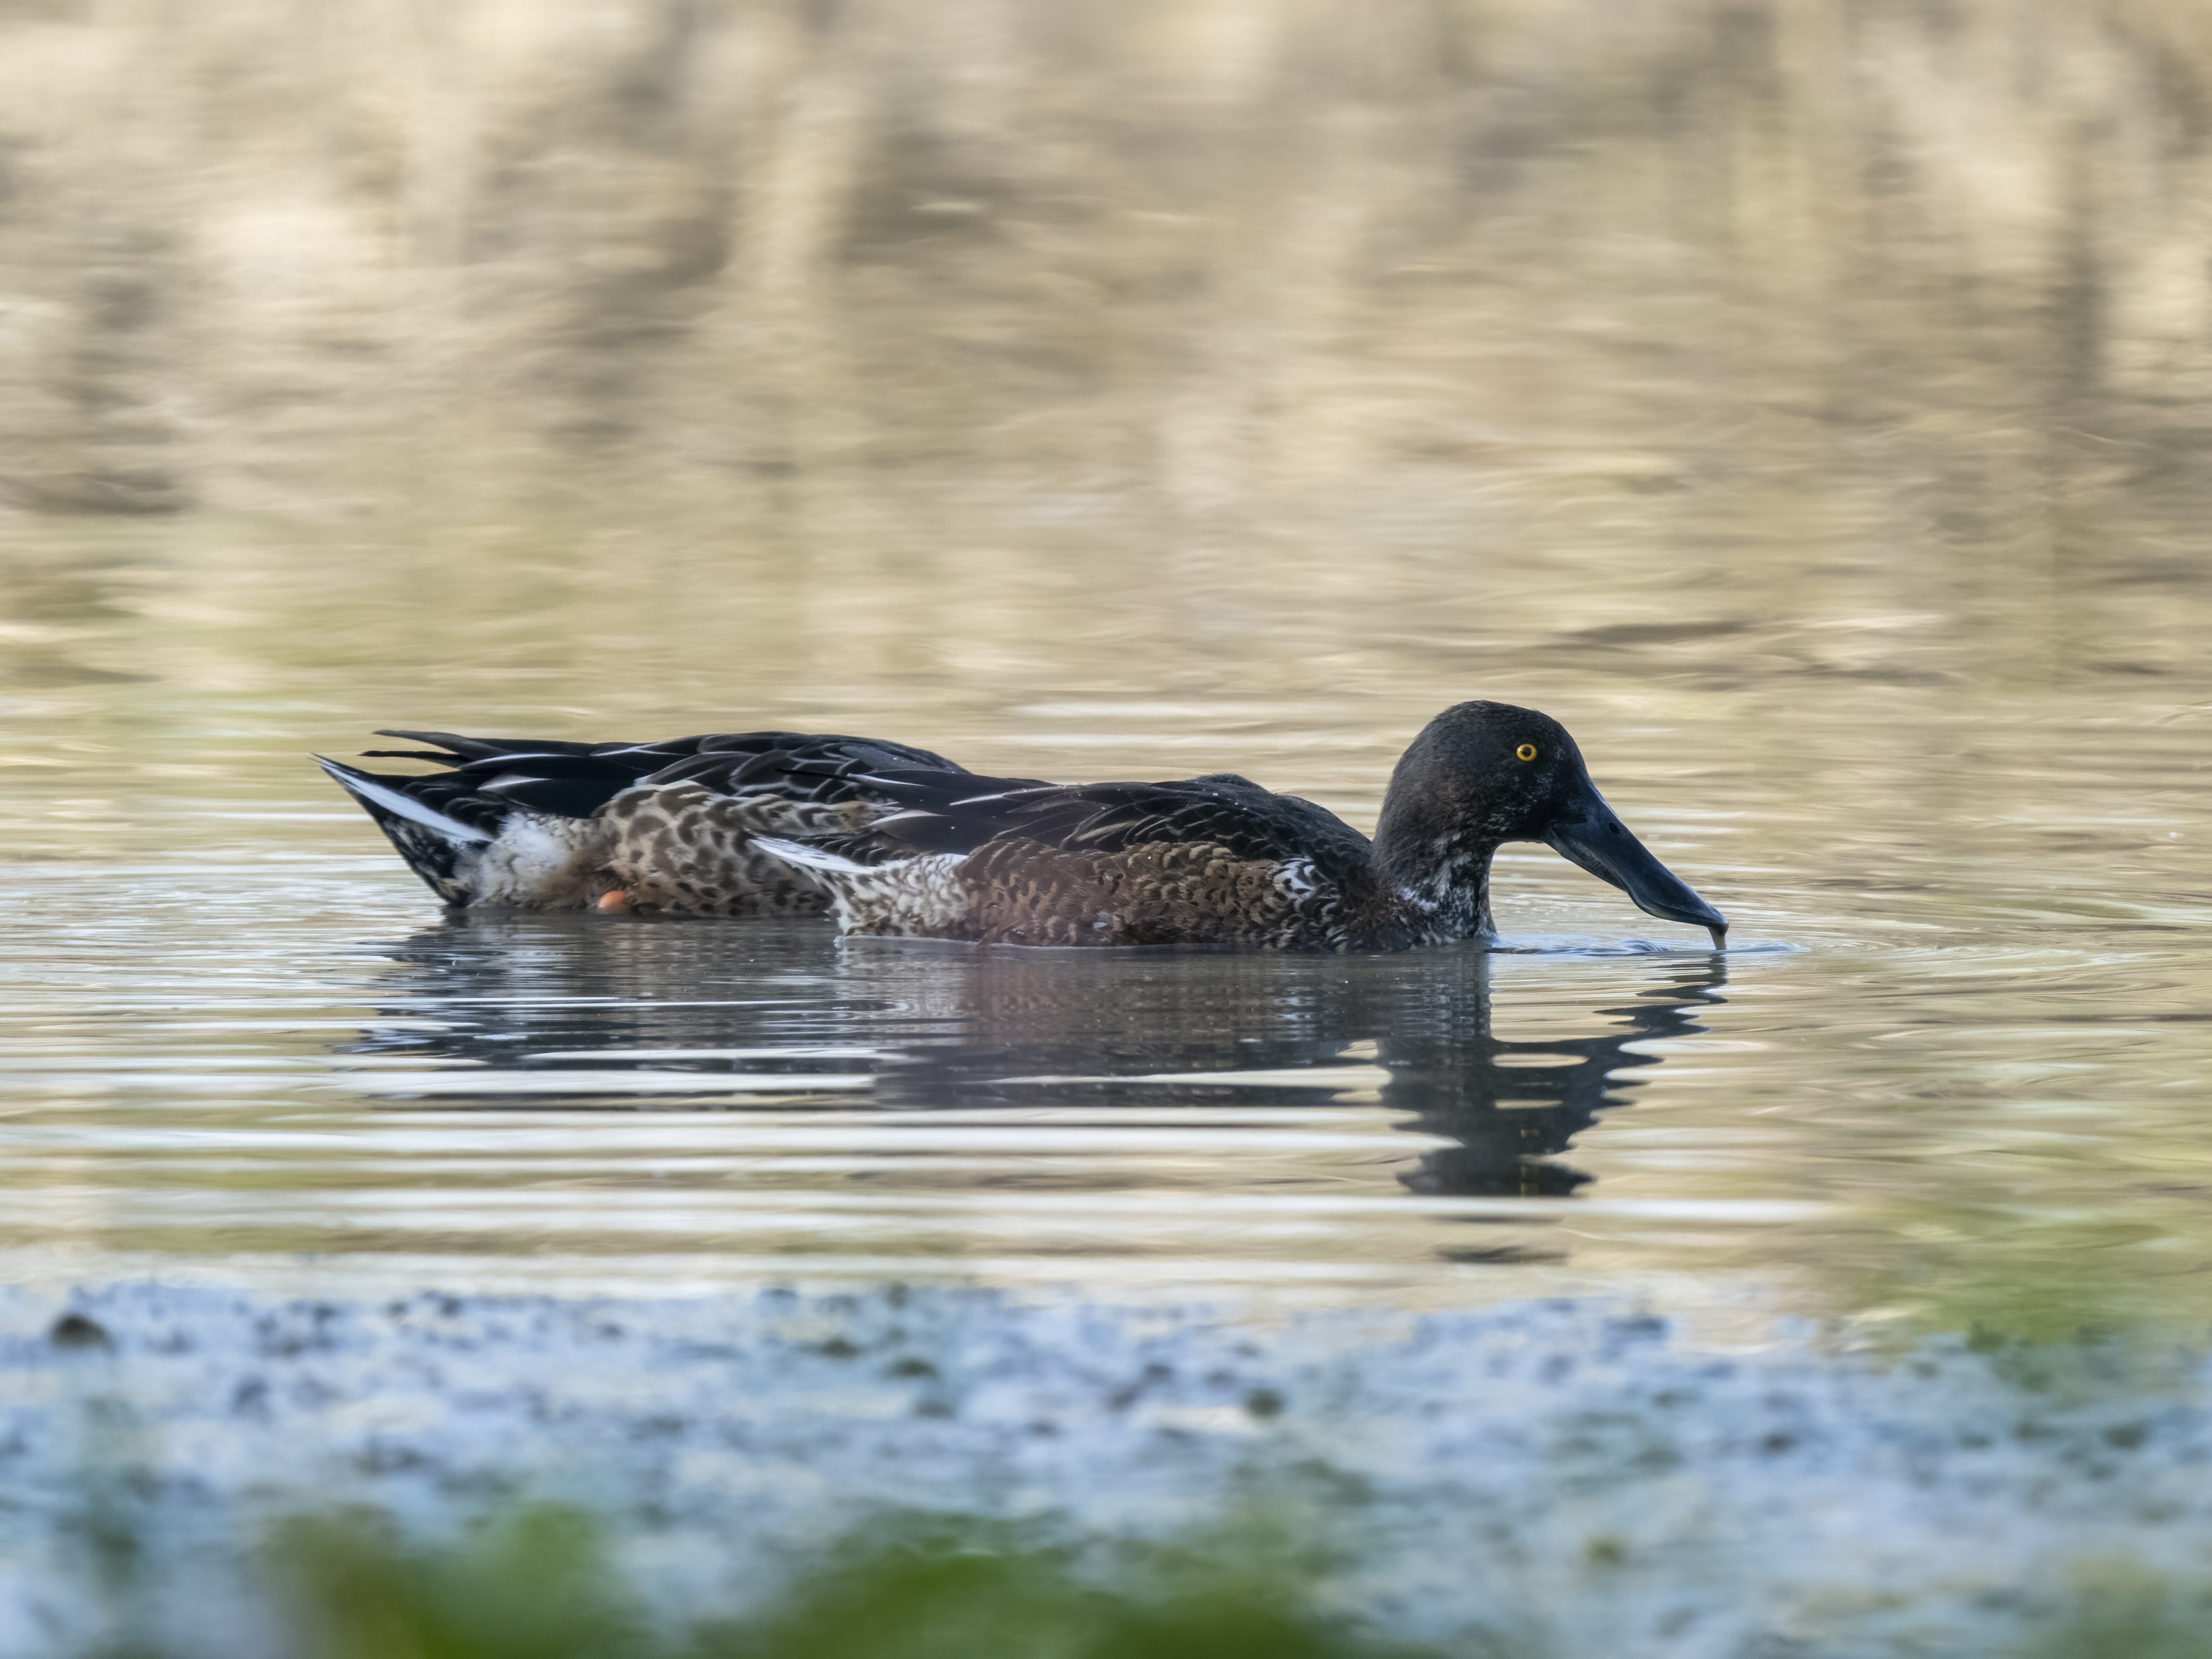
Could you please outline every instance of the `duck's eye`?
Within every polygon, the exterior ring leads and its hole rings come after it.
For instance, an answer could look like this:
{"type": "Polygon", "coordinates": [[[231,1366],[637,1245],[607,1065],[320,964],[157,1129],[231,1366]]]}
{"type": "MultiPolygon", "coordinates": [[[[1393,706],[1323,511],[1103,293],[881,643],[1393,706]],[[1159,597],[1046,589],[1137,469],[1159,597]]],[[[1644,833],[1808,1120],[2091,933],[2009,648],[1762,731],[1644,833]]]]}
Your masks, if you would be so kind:
{"type": "Polygon", "coordinates": [[[1531,744],[1523,743],[1516,749],[1516,753],[1518,759],[1524,763],[1533,761],[1537,757],[1538,752],[1536,746],[1531,744]]]}

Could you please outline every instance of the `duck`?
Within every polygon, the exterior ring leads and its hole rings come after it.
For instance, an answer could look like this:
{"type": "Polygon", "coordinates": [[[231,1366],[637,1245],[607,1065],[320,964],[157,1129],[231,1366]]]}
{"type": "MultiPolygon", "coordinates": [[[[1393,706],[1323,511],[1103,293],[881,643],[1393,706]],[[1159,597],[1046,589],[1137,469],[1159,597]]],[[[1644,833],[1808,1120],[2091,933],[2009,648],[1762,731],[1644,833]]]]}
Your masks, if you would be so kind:
{"type": "Polygon", "coordinates": [[[635,744],[555,744],[386,731],[425,748],[365,755],[440,763],[434,775],[377,775],[318,757],[447,903],[644,914],[833,914],[843,934],[1041,946],[1189,945],[1303,951],[1370,952],[1497,938],[1488,896],[1492,859],[1507,842],[1542,842],[1655,916],[1703,927],[1723,950],[1728,921],[1644,848],[1603,799],[1571,735],[1547,714],[1479,700],[1448,708],[1419,732],[1395,766],[1372,840],[1317,804],[1224,772],[1168,781],[1069,784],[975,774],[928,750],[863,738],[758,732],[635,744]]]}

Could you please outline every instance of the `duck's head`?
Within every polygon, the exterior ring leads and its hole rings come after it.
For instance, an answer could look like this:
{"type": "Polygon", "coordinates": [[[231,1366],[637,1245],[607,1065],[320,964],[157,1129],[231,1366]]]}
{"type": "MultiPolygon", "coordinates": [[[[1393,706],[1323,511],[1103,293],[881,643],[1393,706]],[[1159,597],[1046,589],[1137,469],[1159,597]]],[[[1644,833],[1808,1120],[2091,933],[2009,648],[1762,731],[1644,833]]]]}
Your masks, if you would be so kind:
{"type": "Polygon", "coordinates": [[[1659,917],[1707,928],[1717,949],[1724,946],[1727,920],[1656,860],[1620,821],[1594,785],[1574,738],[1557,721],[1537,711],[1496,702],[1470,701],[1443,712],[1416,737],[1394,772],[1376,837],[1378,859],[1392,878],[1443,901],[1450,890],[1474,883],[1480,908],[1491,855],[1502,842],[1542,842],[1579,866],[1626,892],[1641,909],[1659,917]]]}

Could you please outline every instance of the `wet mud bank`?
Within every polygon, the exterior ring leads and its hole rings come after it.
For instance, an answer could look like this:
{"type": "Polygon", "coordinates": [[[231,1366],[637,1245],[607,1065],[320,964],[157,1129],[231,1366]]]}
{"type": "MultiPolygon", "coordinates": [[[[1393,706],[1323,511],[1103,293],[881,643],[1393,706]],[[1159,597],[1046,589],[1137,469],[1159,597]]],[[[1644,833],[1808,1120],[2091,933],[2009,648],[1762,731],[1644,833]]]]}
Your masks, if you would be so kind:
{"type": "Polygon", "coordinates": [[[252,1547],[283,1516],[365,1504],[432,1540],[533,1499],[571,1504],[599,1518],[619,1570],[671,1617],[744,1609],[850,1528],[888,1514],[994,1517],[1096,1554],[1116,1540],[1182,1537],[1260,1517],[1332,1547],[1325,1600],[1396,1636],[1451,1643],[1477,1633],[1569,1651],[1678,1655],[1984,1650],[2048,1626],[2109,1560],[2185,1583],[2212,1528],[2212,1384],[2193,1362],[2145,1370],[2090,1351],[1986,1352],[1944,1338],[1901,1357],[1835,1356],[1796,1339],[1751,1353],[1702,1352],[1662,1322],[1605,1303],[1550,1302],[1447,1316],[1302,1312],[1262,1322],[1222,1307],[1107,1307],[1078,1297],[943,1288],[579,1300],[422,1294],[385,1301],[310,1301],[131,1283],[73,1292],[0,1290],[0,1650],[25,1656],[81,1655],[128,1619],[157,1626],[170,1653],[281,1652],[252,1580],[252,1547]]]}

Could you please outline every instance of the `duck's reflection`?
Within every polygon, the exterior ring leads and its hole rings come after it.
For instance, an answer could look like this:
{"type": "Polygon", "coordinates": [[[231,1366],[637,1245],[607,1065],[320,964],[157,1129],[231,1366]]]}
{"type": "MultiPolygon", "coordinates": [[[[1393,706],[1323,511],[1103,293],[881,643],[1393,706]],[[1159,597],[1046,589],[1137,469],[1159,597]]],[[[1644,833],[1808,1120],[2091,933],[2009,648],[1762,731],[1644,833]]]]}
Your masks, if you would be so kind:
{"type": "MultiPolygon", "coordinates": [[[[1700,1012],[1721,998],[1726,971],[1718,956],[1631,957],[1559,966],[1455,948],[1372,958],[999,950],[838,942],[811,922],[608,923],[588,918],[460,916],[378,951],[397,964],[379,998],[393,1022],[341,1051],[503,1069],[777,1070],[803,1097],[809,1073],[874,1069],[873,1107],[890,1111],[1048,1105],[1201,1111],[1218,1125],[1243,1107],[1292,1108],[1376,1100],[1401,1128],[1445,1143],[1395,1169],[1402,1185],[1423,1195],[1565,1195],[1589,1179],[1558,1159],[1606,1109],[1620,1106],[1660,1054],[1629,1047],[1701,1032],[1700,1012]],[[1501,1008],[1509,1030],[1535,1021],[1546,1036],[1523,1041],[1494,1035],[1501,1008]]],[[[497,1103],[510,1109],[533,1098],[501,1089],[497,1103]]],[[[849,1109],[850,1094],[818,1102],[849,1109]]]]}
{"type": "Polygon", "coordinates": [[[1673,963],[1662,979],[1634,992],[1626,1005],[1590,1009],[1588,1018],[1603,1034],[1534,1041],[1504,1040],[1492,1034],[1493,1003],[1486,971],[1463,1000],[1457,1022],[1448,1033],[1401,1032],[1380,1044],[1389,1057],[1392,1081],[1382,1092],[1384,1106],[1410,1114],[1401,1127],[1449,1139],[1454,1145],[1424,1155],[1417,1168],[1400,1177],[1412,1190],[1424,1194],[1559,1195],[1570,1193],[1589,1177],[1553,1160],[1606,1108],[1621,1105],[1643,1079],[1620,1073],[1662,1063],[1659,1054],[1632,1051],[1628,1045],[1701,1033],[1700,1012],[1723,999],[1726,970],[1717,953],[1693,968],[1673,963]]]}

